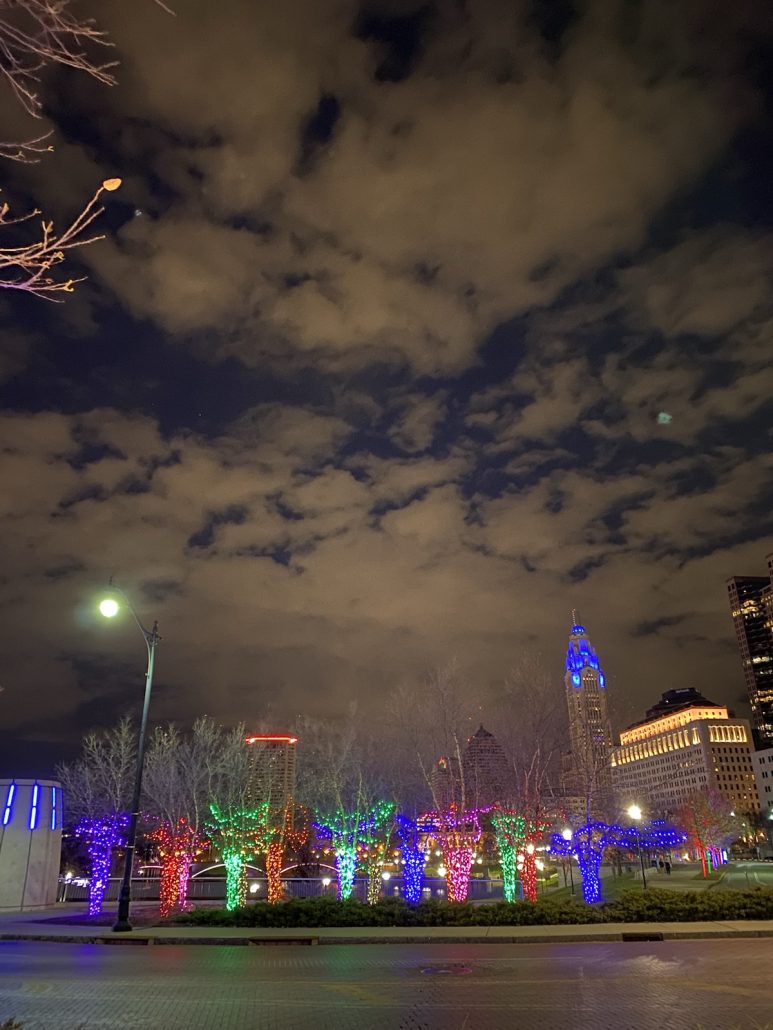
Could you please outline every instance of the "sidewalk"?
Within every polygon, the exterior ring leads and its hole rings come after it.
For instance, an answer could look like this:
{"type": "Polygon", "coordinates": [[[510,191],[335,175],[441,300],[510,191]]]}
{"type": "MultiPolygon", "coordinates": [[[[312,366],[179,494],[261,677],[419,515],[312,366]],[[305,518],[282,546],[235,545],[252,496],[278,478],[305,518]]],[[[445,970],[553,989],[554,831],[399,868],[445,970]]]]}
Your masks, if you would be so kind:
{"type": "Polygon", "coordinates": [[[651,938],[666,940],[719,938],[748,938],[773,937],[773,920],[671,923],[630,923],[546,926],[275,928],[252,928],[168,926],[144,926],[124,934],[113,934],[110,927],[55,924],[40,921],[68,913],[74,915],[83,912],[82,906],[59,905],[36,912],[0,914],[0,941],[30,940],[63,943],[94,943],[114,945],[227,945],[316,944],[503,943],[555,943],[620,941],[651,938]]]}

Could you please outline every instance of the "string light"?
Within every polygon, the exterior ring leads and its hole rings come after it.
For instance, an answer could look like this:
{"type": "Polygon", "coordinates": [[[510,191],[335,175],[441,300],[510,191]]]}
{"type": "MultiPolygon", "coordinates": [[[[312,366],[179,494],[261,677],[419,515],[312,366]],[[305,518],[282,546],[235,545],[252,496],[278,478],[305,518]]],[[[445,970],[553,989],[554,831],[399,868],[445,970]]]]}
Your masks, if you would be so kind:
{"type": "Polygon", "coordinates": [[[517,857],[519,852],[524,846],[526,835],[526,824],[523,816],[513,811],[497,808],[492,811],[491,816],[495,833],[495,837],[501,860],[504,896],[509,903],[518,900],[518,866],[517,857]]]}
{"type": "Polygon", "coordinates": [[[416,904],[421,901],[426,853],[421,844],[422,829],[419,821],[410,818],[403,814],[398,814],[396,818],[396,830],[401,847],[399,853],[402,859],[403,893],[405,900],[412,904],[416,904]]]}
{"type": "Polygon", "coordinates": [[[446,887],[448,899],[455,902],[464,902],[468,895],[470,874],[475,850],[481,836],[481,830],[478,810],[471,810],[461,813],[454,802],[444,811],[431,813],[422,820],[428,825],[431,836],[440,844],[445,870],[446,887]]]}
{"type": "Polygon", "coordinates": [[[605,850],[609,847],[618,847],[638,849],[657,848],[669,848],[683,842],[686,837],[685,833],[660,821],[654,821],[641,827],[635,826],[623,828],[617,825],[600,822],[589,822],[566,837],[561,834],[553,834],[549,850],[554,855],[575,855],[581,871],[584,900],[589,904],[601,901],[602,896],[599,872],[605,850]]]}
{"type": "Polygon", "coordinates": [[[161,861],[160,896],[160,915],[165,919],[178,905],[184,909],[187,901],[187,892],[191,863],[204,852],[206,845],[202,835],[182,816],[174,827],[169,822],[163,823],[147,836],[157,843],[159,856],[161,861]]]}
{"type": "MultiPolygon", "coordinates": [[[[386,840],[384,852],[388,846],[387,830],[391,831],[391,822],[395,808],[394,802],[379,801],[364,813],[359,807],[349,811],[340,806],[330,815],[321,817],[314,825],[319,837],[331,841],[336,860],[338,895],[339,900],[345,900],[351,897],[357,865],[358,850],[362,857],[383,834],[386,840]]],[[[375,876],[377,882],[381,877],[375,876]]]]}
{"type": "Polygon", "coordinates": [[[230,911],[246,905],[247,893],[246,862],[254,858],[256,854],[266,850],[270,829],[268,822],[270,809],[267,802],[253,809],[236,808],[226,811],[213,802],[210,806],[212,819],[208,827],[209,835],[219,853],[226,871],[226,909],[230,911]]]}
{"type": "Polygon", "coordinates": [[[108,887],[111,868],[112,851],[115,847],[124,845],[124,831],[128,825],[128,816],[124,813],[113,813],[105,817],[95,819],[91,818],[83,818],[76,826],[75,835],[86,843],[90,862],[89,895],[89,916],[95,916],[101,913],[104,897],[108,887]]]}

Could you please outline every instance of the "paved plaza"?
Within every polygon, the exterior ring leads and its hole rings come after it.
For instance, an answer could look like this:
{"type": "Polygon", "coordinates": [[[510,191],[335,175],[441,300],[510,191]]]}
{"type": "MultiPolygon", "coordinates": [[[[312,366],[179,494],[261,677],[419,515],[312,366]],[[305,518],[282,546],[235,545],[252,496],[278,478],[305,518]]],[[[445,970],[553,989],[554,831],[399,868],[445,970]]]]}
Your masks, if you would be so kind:
{"type": "Polygon", "coordinates": [[[14,942],[0,942],[0,1020],[16,1017],[27,1030],[306,1030],[526,1030],[582,1030],[773,1030],[773,940],[712,940],[643,943],[374,945],[219,947],[148,946],[14,942]]]}

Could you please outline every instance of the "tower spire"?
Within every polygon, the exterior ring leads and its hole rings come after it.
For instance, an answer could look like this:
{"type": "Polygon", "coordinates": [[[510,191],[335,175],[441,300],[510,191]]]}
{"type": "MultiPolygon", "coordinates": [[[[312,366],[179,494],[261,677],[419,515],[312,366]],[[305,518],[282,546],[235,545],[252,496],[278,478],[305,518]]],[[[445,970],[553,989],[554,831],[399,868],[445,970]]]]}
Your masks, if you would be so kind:
{"type": "Polygon", "coordinates": [[[572,626],[575,626],[579,624],[578,622],[577,609],[574,607],[571,611],[572,626]]]}

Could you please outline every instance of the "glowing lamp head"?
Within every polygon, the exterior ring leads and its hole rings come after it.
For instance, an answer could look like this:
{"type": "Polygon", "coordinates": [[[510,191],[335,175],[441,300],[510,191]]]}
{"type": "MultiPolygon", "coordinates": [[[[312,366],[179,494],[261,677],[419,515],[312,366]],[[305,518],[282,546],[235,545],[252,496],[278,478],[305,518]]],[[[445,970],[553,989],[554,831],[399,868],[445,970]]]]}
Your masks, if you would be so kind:
{"type": "Polygon", "coordinates": [[[119,604],[113,597],[107,597],[102,600],[99,605],[99,610],[101,615],[106,618],[113,618],[119,613],[119,604]]]}
{"type": "Polygon", "coordinates": [[[330,886],[331,882],[331,878],[327,877],[323,877],[325,878],[322,878],[322,885],[326,888],[330,886]]]}
{"type": "Polygon", "coordinates": [[[562,836],[564,840],[568,842],[572,839],[573,835],[573,831],[569,828],[565,828],[562,832],[562,836]]]}
{"type": "Polygon", "coordinates": [[[633,804],[627,809],[627,813],[630,818],[635,821],[640,820],[642,816],[642,812],[640,806],[633,804]]]}
{"type": "Polygon", "coordinates": [[[382,880],[386,882],[387,881],[391,878],[391,874],[389,871],[385,871],[381,873],[382,879],[382,880]]]}

